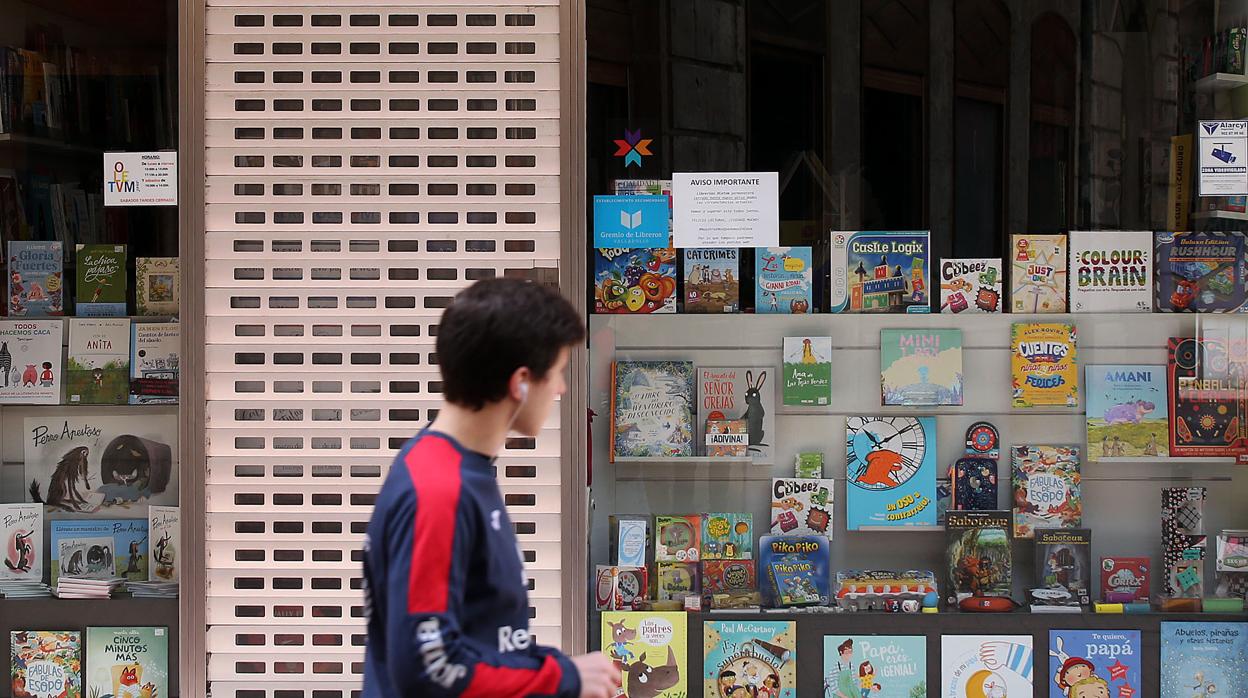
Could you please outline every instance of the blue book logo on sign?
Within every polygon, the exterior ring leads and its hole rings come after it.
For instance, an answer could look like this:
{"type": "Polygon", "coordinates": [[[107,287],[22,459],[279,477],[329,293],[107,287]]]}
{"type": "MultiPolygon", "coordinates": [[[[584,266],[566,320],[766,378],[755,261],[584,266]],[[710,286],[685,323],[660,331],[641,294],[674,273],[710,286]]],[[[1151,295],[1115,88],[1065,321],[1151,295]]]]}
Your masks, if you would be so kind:
{"type": "Polygon", "coordinates": [[[669,198],[662,195],[610,195],[594,197],[594,248],[669,248],[670,226],[669,198]]]}

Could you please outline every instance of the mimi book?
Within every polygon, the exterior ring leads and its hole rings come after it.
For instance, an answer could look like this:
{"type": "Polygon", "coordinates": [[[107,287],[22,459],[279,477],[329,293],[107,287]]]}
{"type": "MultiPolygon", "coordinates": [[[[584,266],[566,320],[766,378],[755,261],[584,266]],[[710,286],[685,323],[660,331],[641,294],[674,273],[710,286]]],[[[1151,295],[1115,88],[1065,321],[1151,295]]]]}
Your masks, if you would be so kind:
{"type": "Polygon", "coordinates": [[[1002,291],[1003,283],[1002,261],[995,258],[944,259],[940,265],[940,271],[941,313],[997,313],[1003,311],[1002,291]]]}
{"type": "Polygon", "coordinates": [[[1067,235],[1054,235],[1013,235],[1011,239],[1011,290],[1010,301],[1012,313],[1067,313],[1067,235]]]}
{"type": "Polygon", "coordinates": [[[1094,461],[1111,458],[1168,457],[1169,432],[1167,403],[1166,366],[1160,365],[1089,365],[1085,367],[1085,389],[1087,437],[1087,460],[1094,461]]]}
{"type": "Polygon", "coordinates": [[[602,650],[621,672],[621,687],[619,695],[628,698],[641,695],[650,698],[686,698],[688,694],[687,633],[688,614],[681,612],[608,612],[601,613],[602,650]]]}
{"type": "Polygon", "coordinates": [[[861,695],[867,695],[871,698],[918,698],[927,696],[927,638],[923,636],[883,635],[825,635],[823,639],[824,653],[823,657],[824,696],[846,695],[856,698],[861,695]]]}
{"type": "Polygon", "coordinates": [[[11,630],[10,635],[11,659],[11,694],[13,698],[82,698],[81,654],[82,648],[82,636],[79,631],[63,630],[11,630]]]}
{"type": "Polygon", "coordinates": [[[1040,406],[1055,406],[1076,407],[1078,403],[1078,369],[1076,360],[1077,338],[1074,325],[1061,323],[1012,323],[1011,328],[1011,362],[1013,407],[1028,408],[1040,406]]]}
{"type": "Polygon", "coordinates": [[[1081,478],[1079,457],[1080,449],[1076,446],[1020,445],[1011,449],[1014,526],[1014,537],[1032,539],[1036,528],[1077,528],[1082,520],[1081,478]]]}
{"type": "Polygon", "coordinates": [[[86,674],[84,682],[88,698],[143,698],[150,696],[157,698],[170,696],[168,632],[167,627],[88,627],[86,633],[86,674]]]}
{"type": "Polygon", "coordinates": [[[736,697],[748,695],[755,696],[764,690],[775,698],[797,698],[796,683],[796,624],[792,621],[704,621],[703,630],[704,653],[703,660],[703,695],[736,697]]]}
{"type": "Polygon", "coordinates": [[[683,250],[684,288],[684,301],[683,312],[688,313],[734,313],[740,311],[740,251],[735,248],[689,248],[683,250]]]}
{"type": "Polygon", "coordinates": [[[814,312],[813,299],[812,247],[771,247],[755,249],[755,312],[759,314],[801,314],[814,312]]]}
{"type": "Polygon", "coordinates": [[[694,456],[693,435],[694,366],[690,361],[643,361],[639,362],[618,362],[614,364],[611,426],[612,458],[663,457],[694,456]]]}
{"type": "Polygon", "coordinates": [[[1160,692],[1164,696],[1192,696],[1200,698],[1248,698],[1248,623],[1236,622],[1161,622],[1160,692]]]}
{"type": "Polygon", "coordinates": [[[8,284],[8,316],[13,317],[40,317],[64,315],[63,297],[64,293],[63,266],[64,262],[62,242],[56,241],[13,241],[8,242],[9,273],[8,284]]]}
{"type": "Polygon", "coordinates": [[[1110,696],[1114,698],[1126,698],[1142,695],[1142,675],[1143,665],[1140,630],[1058,630],[1049,630],[1049,697],[1082,698],[1086,696],[1110,696]]]}
{"type": "Polygon", "coordinates": [[[933,417],[873,416],[849,416],[846,422],[847,486],[846,527],[851,531],[880,528],[933,527],[937,524],[936,489],[936,423],[933,417]]]}
{"type": "Polygon", "coordinates": [[[785,406],[827,406],[831,400],[832,346],[831,337],[785,337],[783,343],[783,395],[785,406]]]}
{"type": "Polygon", "coordinates": [[[916,330],[882,329],[881,334],[881,370],[882,406],[922,406],[963,405],[962,330],[956,329],[916,330]]]}

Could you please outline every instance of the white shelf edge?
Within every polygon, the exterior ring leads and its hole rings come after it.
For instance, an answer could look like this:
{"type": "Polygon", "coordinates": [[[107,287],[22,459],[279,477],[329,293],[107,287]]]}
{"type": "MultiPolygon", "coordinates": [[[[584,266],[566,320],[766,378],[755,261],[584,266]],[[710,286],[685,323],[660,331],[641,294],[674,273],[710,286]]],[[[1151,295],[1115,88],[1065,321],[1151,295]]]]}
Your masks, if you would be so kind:
{"type": "Polygon", "coordinates": [[[1196,90],[1200,92],[1219,92],[1233,90],[1243,86],[1248,85],[1248,75],[1228,73],[1213,73],[1202,78],[1196,81],[1195,86],[1196,90]]]}
{"type": "Polygon", "coordinates": [[[1163,464],[1186,465],[1223,465],[1236,463],[1236,457],[1143,457],[1139,458],[1127,457],[1110,457],[1112,458],[1085,459],[1088,464],[1098,464],[1102,463],[1113,464],[1163,464]]]}
{"type": "Polygon", "coordinates": [[[1211,220],[1215,219],[1228,220],[1248,221],[1248,213],[1243,213],[1237,212],[1216,210],[1218,211],[1204,211],[1195,213],[1192,217],[1196,220],[1211,220]]]}
{"type": "Polygon", "coordinates": [[[637,465],[682,464],[728,466],[754,466],[753,458],[741,458],[694,456],[676,456],[674,457],[618,457],[613,460],[614,464],[637,465]]]}

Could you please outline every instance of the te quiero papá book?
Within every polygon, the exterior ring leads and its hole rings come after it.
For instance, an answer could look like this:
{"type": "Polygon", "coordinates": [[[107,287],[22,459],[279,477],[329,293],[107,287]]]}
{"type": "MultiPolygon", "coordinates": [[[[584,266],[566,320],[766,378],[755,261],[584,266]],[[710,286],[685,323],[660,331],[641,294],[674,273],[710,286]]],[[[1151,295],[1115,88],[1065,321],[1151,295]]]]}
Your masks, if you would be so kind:
{"type": "Polygon", "coordinates": [[[930,313],[930,236],[928,231],[833,231],[831,235],[830,257],[831,291],[830,312],[839,313],[877,312],[888,313],[930,313]]]}
{"type": "Polygon", "coordinates": [[[1011,360],[1013,403],[1014,408],[1028,408],[1040,406],[1055,406],[1074,407],[1078,406],[1078,370],[1076,362],[1077,337],[1074,325],[1062,323],[1014,323],[1011,327],[1011,360]]]}

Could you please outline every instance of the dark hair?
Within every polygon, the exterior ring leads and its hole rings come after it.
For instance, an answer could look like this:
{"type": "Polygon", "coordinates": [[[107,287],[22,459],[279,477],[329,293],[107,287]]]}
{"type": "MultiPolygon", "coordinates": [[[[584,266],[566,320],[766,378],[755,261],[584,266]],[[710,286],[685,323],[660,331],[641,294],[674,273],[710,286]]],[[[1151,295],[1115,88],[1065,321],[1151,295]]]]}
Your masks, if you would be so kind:
{"type": "Polygon", "coordinates": [[[848,649],[852,649],[853,645],[852,639],[848,639],[840,644],[837,649],[839,654],[844,653],[848,649]]]}
{"type": "Polygon", "coordinates": [[[442,316],[438,327],[436,347],[442,378],[442,396],[450,403],[477,410],[506,396],[511,375],[520,367],[528,367],[536,380],[543,379],[563,348],[571,346],[585,339],[585,329],[577,310],[555,290],[532,282],[518,279],[488,279],[479,281],[458,294],[442,316]]]}

